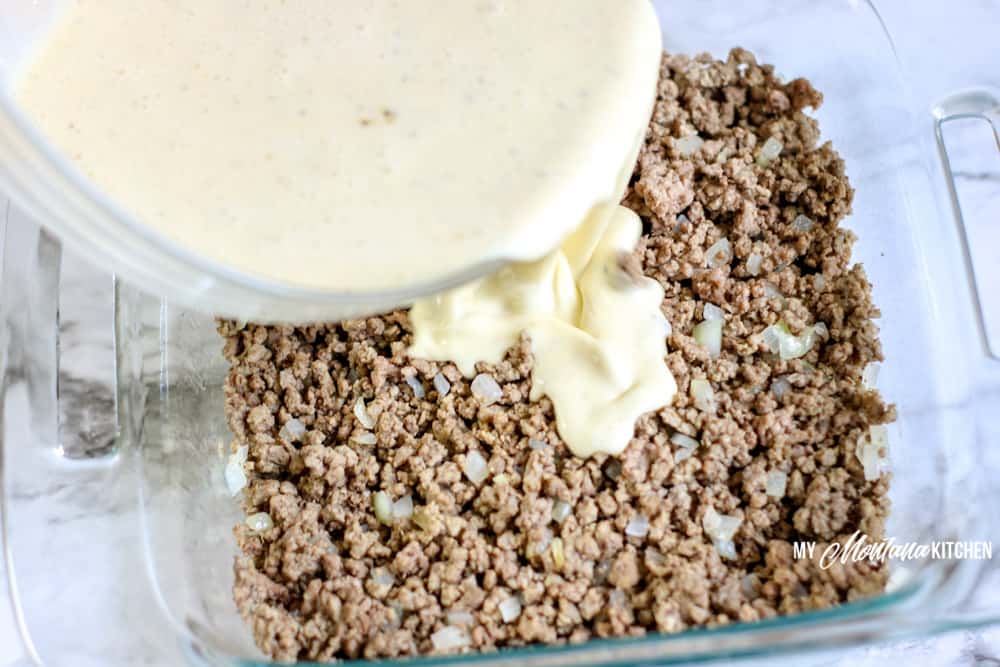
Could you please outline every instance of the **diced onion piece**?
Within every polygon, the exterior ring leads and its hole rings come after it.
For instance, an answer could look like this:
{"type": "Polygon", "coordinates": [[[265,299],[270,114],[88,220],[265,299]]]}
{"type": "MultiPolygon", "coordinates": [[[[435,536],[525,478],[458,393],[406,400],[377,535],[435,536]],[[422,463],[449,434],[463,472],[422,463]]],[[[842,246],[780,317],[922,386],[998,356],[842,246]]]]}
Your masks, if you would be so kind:
{"type": "Polygon", "coordinates": [[[470,626],[474,624],[474,617],[470,612],[462,610],[447,611],[446,618],[450,626],[470,626]]]}
{"type": "Polygon", "coordinates": [[[865,388],[875,388],[877,383],[880,367],[879,363],[872,362],[866,366],[862,374],[862,383],[865,388]]]}
{"type": "Polygon", "coordinates": [[[259,512],[246,517],[245,522],[248,527],[253,531],[259,533],[269,531],[274,526],[272,518],[267,512],[259,512]]]}
{"type": "Polygon", "coordinates": [[[778,325],[770,325],[763,330],[761,334],[762,341],[771,352],[777,353],[780,348],[780,344],[782,333],[778,325]]]}
{"type": "Polygon", "coordinates": [[[431,635],[431,639],[434,649],[440,651],[446,651],[465,647],[469,645],[470,641],[468,636],[462,629],[449,625],[436,632],[431,635]]]}
{"type": "Polygon", "coordinates": [[[680,448],[674,455],[674,463],[676,464],[681,462],[691,457],[694,450],[687,448],[680,448]]]}
{"type": "Polygon", "coordinates": [[[483,373],[479,373],[473,380],[471,384],[471,389],[473,394],[480,398],[484,405],[490,405],[499,400],[502,396],[502,389],[491,375],[483,373]]]}
{"type": "Polygon", "coordinates": [[[813,220],[804,215],[799,214],[793,221],[792,225],[794,229],[804,232],[809,232],[814,228],[815,224],[813,220]]]}
{"type": "Polygon", "coordinates": [[[493,478],[494,483],[497,485],[504,485],[509,483],[509,477],[504,473],[500,473],[493,478]]]}
{"type": "Polygon", "coordinates": [[[817,321],[812,327],[812,332],[816,335],[820,337],[825,339],[829,337],[829,331],[827,325],[821,321],[817,321]]]}
{"type": "Polygon", "coordinates": [[[392,609],[394,618],[391,620],[387,621],[384,627],[389,628],[398,628],[404,617],[405,613],[401,605],[397,602],[390,602],[388,606],[392,609]]]}
{"type": "Polygon", "coordinates": [[[716,408],[716,404],[714,392],[710,384],[707,380],[697,378],[690,381],[690,394],[694,402],[695,407],[705,412],[714,412],[716,408]]]}
{"type": "Polygon", "coordinates": [[[486,479],[488,473],[487,462],[485,458],[477,451],[474,450],[467,453],[463,465],[463,471],[468,479],[475,484],[479,484],[486,479]]]}
{"type": "Polygon", "coordinates": [[[681,448],[694,449],[700,445],[699,441],[691,437],[679,432],[675,432],[670,437],[671,442],[681,448]]]}
{"type": "Polygon", "coordinates": [[[415,377],[412,376],[405,378],[405,382],[409,385],[417,399],[423,399],[425,396],[425,390],[422,383],[415,377]]]}
{"type": "Polygon", "coordinates": [[[673,145],[682,157],[689,157],[701,148],[705,141],[696,134],[673,139],[673,145]]]}
{"type": "Polygon", "coordinates": [[[249,450],[249,446],[244,444],[238,447],[236,451],[230,455],[230,460],[241,464],[247,461],[249,450]]]}
{"type": "Polygon", "coordinates": [[[558,524],[560,524],[570,515],[572,507],[566,501],[558,500],[553,505],[550,518],[558,524]]]}
{"type": "Polygon", "coordinates": [[[762,256],[756,253],[751,253],[747,259],[746,264],[747,272],[752,276],[756,276],[760,274],[762,266],[763,258],[762,256]]]}
{"type": "Polygon", "coordinates": [[[710,246],[706,252],[706,260],[709,267],[714,269],[729,264],[733,257],[733,253],[731,245],[728,239],[723,237],[710,246]]]}
{"type": "Polygon", "coordinates": [[[440,397],[447,396],[451,388],[451,384],[442,373],[438,372],[433,379],[433,384],[440,397]]]}
{"type": "Polygon", "coordinates": [[[547,442],[539,440],[533,438],[529,438],[529,447],[533,450],[538,451],[546,449],[549,446],[547,442]]]}
{"type": "Polygon", "coordinates": [[[855,452],[864,469],[864,476],[867,481],[873,481],[879,479],[881,475],[889,469],[888,452],[888,436],[886,427],[882,425],[873,425],[865,435],[858,441],[855,452]]]}
{"type": "Polygon", "coordinates": [[[380,491],[373,494],[373,507],[376,518],[381,524],[390,525],[393,520],[392,502],[387,493],[380,491]]]}
{"type": "Polygon", "coordinates": [[[369,413],[368,413],[364,398],[362,397],[358,397],[353,408],[353,412],[359,423],[366,429],[370,430],[375,427],[375,421],[369,413]]]}
{"type": "Polygon", "coordinates": [[[821,274],[816,274],[814,277],[814,286],[816,290],[823,290],[826,285],[826,278],[821,274]]]}
{"type": "Polygon", "coordinates": [[[747,574],[741,580],[741,589],[745,597],[750,598],[754,597],[756,593],[756,587],[758,580],[757,574],[747,574]]]}
{"type": "Polygon", "coordinates": [[[773,160],[779,156],[783,148],[782,143],[773,137],[769,137],[763,144],[756,160],[757,164],[761,166],[767,166],[773,160]]]}
{"type": "Polygon", "coordinates": [[[647,561],[655,566],[661,566],[665,564],[667,560],[663,553],[652,547],[645,550],[645,557],[647,561]]]}
{"type": "Polygon", "coordinates": [[[703,309],[703,319],[706,321],[724,320],[724,313],[723,309],[716,305],[711,303],[705,303],[703,309]]]}
{"type": "Polygon", "coordinates": [[[391,571],[384,567],[374,568],[372,572],[372,579],[375,584],[382,587],[392,587],[395,582],[395,578],[391,571]]]}
{"type": "Polygon", "coordinates": [[[224,476],[227,488],[232,496],[238,495],[243,488],[247,485],[247,478],[242,463],[231,458],[227,463],[224,470],[224,476]]]}
{"type": "Polygon", "coordinates": [[[783,299],[784,295],[780,291],[774,284],[766,280],[763,284],[764,294],[769,298],[779,299],[783,299]]]}
{"type": "Polygon", "coordinates": [[[529,558],[535,555],[543,554],[550,545],[553,537],[552,531],[547,528],[542,530],[541,536],[535,543],[529,543],[526,550],[526,554],[529,558]]]}
{"type": "Polygon", "coordinates": [[[779,499],[785,496],[787,484],[787,474],[781,471],[774,470],[768,472],[766,478],[766,494],[771,497],[779,499]]]}
{"type": "Polygon", "coordinates": [[[779,356],[784,360],[788,360],[798,358],[804,356],[812,346],[812,340],[811,331],[803,331],[803,336],[786,335],[780,339],[779,352],[779,356]]]}
{"type": "Polygon", "coordinates": [[[413,513],[413,503],[412,496],[408,495],[399,499],[392,504],[391,512],[394,519],[407,519],[411,517],[413,513]]]}
{"type": "Polygon", "coordinates": [[[766,328],[762,333],[762,340],[772,352],[777,352],[784,361],[801,357],[808,353],[815,343],[816,327],[809,327],[799,336],[792,335],[784,321],[779,322],[766,328]]]}
{"type": "Polygon", "coordinates": [[[725,559],[731,560],[735,560],[737,555],[734,542],[731,540],[714,540],[714,545],[720,556],[725,559]]]}
{"type": "Polygon", "coordinates": [[[741,521],[738,517],[726,515],[718,515],[720,520],[719,531],[720,539],[731,539],[735,534],[739,528],[741,521]]]}
{"type": "Polygon", "coordinates": [[[619,589],[614,589],[609,595],[608,601],[610,605],[619,607],[624,605],[625,601],[625,593],[619,589]]]}
{"type": "Polygon", "coordinates": [[[565,554],[563,542],[560,537],[555,537],[552,541],[550,547],[553,563],[557,569],[561,569],[565,562],[565,554]]]}
{"type": "Polygon", "coordinates": [[[626,526],[625,531],[626,536],[643,538],[648,534],[649,528],[649,521],[647,517],[641,514],[635,514],[630,520],[626,526]]]}
{"type": "Polygon", "coordinates": [[[279,436],[289,442],[294,442],[299,440],[306,432],[306,428],[302,422],[296,418],[292,418],[287,420],[280,430],[279,432],[279,436]]]}
{"type": "Polygon", "coordinates": [[[502,620],[506,623],[510,623],[515,620],[520,616],[522,609],[522,605],[519,599],[515,596],[511,596],[499,603],[498,607],[502,620]]]}
{"type": "Polygon", "coordinates": [[[710,506],[706,511],[703,517],[703,527],[707,535],[714,540],[721,541],[732,540],[739,528],[742,522],[738,517],[716,513],[715,508],[710,506]]]}
{"type": "Polygon", "coordinates": [[[790,392],[791,388],[791,385],[787,378],[783,377],[778,377],[771,383],[771,391],[775,398],[780,399],[790,392]]]}
{"type": "Polygon", "coordinates": [[[723,321],[719,319],[702,321],[694,327],[692,334],[696,341],[709,352],[710,358],[718,358],[721,352],[723,321]]]}
{"type": "Polygon", "coordinates": [[[377,437],[372,433],[367,431],[363,431],[355,435],[352,435],[351,440],[363,445],[374,445],[377,441],[377,437]]]}

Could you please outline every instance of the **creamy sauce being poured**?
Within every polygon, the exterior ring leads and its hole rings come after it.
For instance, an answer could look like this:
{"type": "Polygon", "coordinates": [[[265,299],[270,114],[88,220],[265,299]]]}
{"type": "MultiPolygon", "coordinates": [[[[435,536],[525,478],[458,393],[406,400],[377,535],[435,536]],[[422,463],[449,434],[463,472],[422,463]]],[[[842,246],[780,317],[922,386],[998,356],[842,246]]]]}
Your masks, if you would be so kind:
{"type": "Polygon", "coordinates": [[[637,416],[668,403],[677,389],[663,359],[666,325],[659,309],[663,294],[656,281],[626,277],[618,260],[635,246],[641,227],[634,214],[618,206],[651,113],[660,59],[660,28],[648,0],[374,0],[235,3],[198,0],[101,0],[72,3],[17,83],[15,94],[23,110],[92,183],[140,222],[177,246],[261,279],[337,292],[365,292],[431,285],[469,269],[520,260],[492,276],[413,306],[414,355],[455,361],[469,374],[477,361],[497,361],[522,332],[529,334],[535,359],[532,399],[548,395],[555,405],[559,433],[577,455],[620,452],[632,436],[637,416]]]}
{"type": "Polygon", "coordinates": [[[15,99],[41,130],[97,187],[141,222],[181,247],[259,278],[338,292],[386,290],[433,282],[497,260],[538,258],[558,244],[596,203],[614,201],[650,112],[658,69],[661,32],[648,0],[390,0],[263,2],[184,0],[72,1],[18,81],[15,99]]]}
{"type": "Polygon", "coordinates": [[[553,401],[559,433],[574,454],[583,457],[599,452],[619,454],[633,436],[635,421],[640,415],[669,403],[677,391],[676,383],[664,360],[668,324],[659,309],[665,292],[654,279],[629,277],[621,266],[621,256],[633,250],[642,230],[636,214],[621,206],[598,207],[559,250],[536,262],[512,265],[487,278],[415,304],[410,315],[416,332],[410,353],[421,357],[454,361],[466,376],[474,374],[476,361],[500,362],[506,349],[516,343],[521,331],[529,335],[534,358],[531,400],[547,395],[553,401]]]}

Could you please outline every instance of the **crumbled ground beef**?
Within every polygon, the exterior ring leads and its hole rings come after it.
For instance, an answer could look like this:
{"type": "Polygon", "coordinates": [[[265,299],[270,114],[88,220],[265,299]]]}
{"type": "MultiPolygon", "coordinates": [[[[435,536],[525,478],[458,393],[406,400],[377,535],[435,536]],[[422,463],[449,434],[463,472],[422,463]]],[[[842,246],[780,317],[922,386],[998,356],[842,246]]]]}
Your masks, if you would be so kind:
{"type": "Polygon", "coordinates": [[[485,406],[454,365],[409,358],[410,327],[405,310],[356,321],[299,327],[219,324],[231,370],[225,387],[227,416],[237,444],[249,444],[244,510],[270,513],[274,526],[262,533],[237,525],[236,602],[263,652],[278,660],[388,657],[435,652],[431,635],[450,625],[461,628],[469,651],[685,630],[825,607],[882,591],[888,574],[884,564],[854,563],[821,569],[815,560],[793,560],[791,541],[816,540],[819,548],[861,530],[878,540],[888,511],[888,477],[867,482],[854,448],[869,426],[894,419],[894,409],[860,381],[864,365],[881,358],[869,286],[862,267],[849,263],[853,234],[837,225],[850,211],[852,193],[842,161],[802,108],[821,104],[821,95],[802,78],[783,84],[745,50],[734,49],[726,61],[665,55],[654,114],[624,203],[638,212],[646,225],[639,249],[621,265],[659,280],[666,293],[662,309],[673,327],[666,358],[680,389],[672,405],[639,418],[633,440],[620,457],[575,458],[559,438],[550,401],[528,402],[532,361],[529,341],[521,340],[498,366],[479,364],[504,390],[501,400],[485,406]],[[781,319],[795,334],[820,321],[829,329],[801,359],[781,360],[761,339],[762,330],[781,319]],[[726,313],[721,354],[715,359],[690,335],[708,302],[726,313]],[[724,559],[702,525],[708,509],[740,518],[733,559],[724,559]],[[412,498],[413,515],[383,523],[376,518],[372,500],[380,490],[392,501],[412,498]],[[690,382],[708,379],[715,395],[714,410],[698,409],[689,394],[690,382]],[[463,470],[473,451],[488,461],[486,479],[474,484],[463,470]],[[708,269],[708,248],[728,238],[733,258],[708,269]],[[780,499],[766,494],[767,474],[787,473],[787,491],[780,499]],[[769,136],[782,142],[781,155],[769,163],[757,157],[769,136]],[[691,153],[682,152],[674,140],[696,133],[705,141],[691,153]],[[649,522],[645,536],[626,535],[626,528],[639,514],[649,522]],[[677,432],[700,442],[690,454],[669,439],[677,432]],[[520,606],[518,617],[503,621],[500,608],[512,609],[520,606]],[[359,397],[366,403],[360,420],[354,407],[359,397]]]}

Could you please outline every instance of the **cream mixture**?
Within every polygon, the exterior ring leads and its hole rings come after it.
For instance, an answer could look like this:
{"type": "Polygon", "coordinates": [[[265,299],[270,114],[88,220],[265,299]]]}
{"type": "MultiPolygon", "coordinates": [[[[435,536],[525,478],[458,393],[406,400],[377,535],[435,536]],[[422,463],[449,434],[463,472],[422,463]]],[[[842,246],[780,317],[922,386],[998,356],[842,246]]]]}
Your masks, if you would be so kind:
{"type": "Polygon", "coordinates": [[[622,206],[596,207],[582,226],[554,253],[537,262],[511,265],[484,279],[414,304],[410,314],[416,333],[410,352],[419,357],[454,361],[466,375],[473,375],[476,361],[498,362],[524,331],[530,336],[535,362],[532,373],[532,401],[547,394],[553,402],[559,433],[575,455],[586,457],[597,452],[619,454],[632,438],[635,421],[640,415],[669,403],[678,388],[664,361],[664,342],[670,327],[659,309],[665,293],[654,279],[626,275],[620,259],[632,251],[642,231],[638,216],[622,206]]]}
{"type": "Polygon", "coordinates": [[[368,291],[436,281],[488,260],[534,259],[550,250],[582,220],[594,203],[616,200],[642,137],[654,96],[660,41],[656,16],[646,0],[483,0],[242,2],[190,0],[78,0],[72,3],[21,76],[15,95],[22,109],[96,186],[140,221],[180,246],[250,274],[273,281],[334,291],[368,291]]]}
{"type": "Polygon", "coordinates": [[[455,359],[469,372],[475,360],[494,361],[521,331],[529,332],[536,357],[535,394],[554,398],[563,437],[578,454],[623,449],[638,414],[670,401],[674,383],[663,362],[664,330],[655,283],[629,284],[614,267],[615,253],[629,251],[640,233],[634,216],[613,208],[623,193],[652,108],[661,49],[658,19],[647,0],[468,0],[251,3],[186,0],[73,2],[22,74],[14,94],[23,111],[98,189],[171,244],[261,279],[337,292],[371,292],[438,283],[473,268],[519,260],[497,275],[415,306],[416,355],[455,359]],[[579,227],[559,250],[544,256],[579,227]]]}

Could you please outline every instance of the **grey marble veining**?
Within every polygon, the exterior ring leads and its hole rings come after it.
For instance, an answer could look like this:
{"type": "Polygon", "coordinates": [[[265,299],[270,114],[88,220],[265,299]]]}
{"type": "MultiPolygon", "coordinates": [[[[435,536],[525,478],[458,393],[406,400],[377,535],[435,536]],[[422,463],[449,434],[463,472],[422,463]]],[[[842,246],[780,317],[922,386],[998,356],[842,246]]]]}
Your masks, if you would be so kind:
{"type": "MultiPolygon", "coordinates": [[[[910,82],[918,113],[927,113],[935,100],[959,87],[986,83],[1000,90],[1000,47],[995,46],[1000,19],[1000,0],[971,0],[955,3],[907,2],[903,0],[884,0],[878,3],[893,35],[910,82]]],[[[111,379],[113,355],[109,337],[99,333],[111,325],[110,277],[72,260],[65,267],[73,291],[64,294],[61,340],[65,357],[60,381],[62,433],[79,450],[99,454],[109,447],[115,428],[111,379]]],[[[101,528],[110,537],[101,560],[87,565],[96,582],[113,581],[112,592],[121,597],[110,603],[107,619],[80,619],[80,632],[100,634],[102,628],[129,627],[135,635],[127,651],[105,659],[81,655],[78,664],[121,664],[178,665],[180,658],[160,620],[148,620],[143,614],[156,609],[139,571],[122,571],[128,550],[137,542],[137,521],[134,506],[112,494],[101,507],[81,507],[81,514],[110,513],[116,519],[101,528]]],[[[963,209],[973,241],[973,256],[980,285],[1000,285],[1000,158],[982,124],[964,123],[949,127],[946,133],[963,209]]],[[[814,656],[807,662],[837,667],[882,667],[888,660],[919,665],[1000,665],[1000,626],[887,643],[814,656]]],[[[1000,363],[983,360],[970,379],[976,388],[983,442],[1000,444],[1000,420],[992,417],[1000,406],[1000,363]]],[[[6,603],[6,585],[0,577],[0,666],[20,664],[25,660],[15,636],[10,606],[6,603]]],[[[986,290],[987,321],[993,336],[1000,335],[1000,298],[986,290]]],[[[979,463],[1000,474],[1000,447],[993,447],[979,463]]],[[[994,482],[980,501],[1000,506],[1000,483],[994,482]]],[[[990,594],[1000,605],[1000,581],[994,581],[990,594]]],[[[780,664],[804,664],[797,657],[780,664]]],[[[59,600],[71,609],[73,600],[59,600]]]]}

